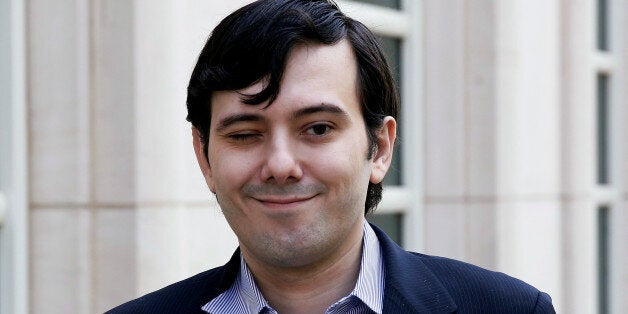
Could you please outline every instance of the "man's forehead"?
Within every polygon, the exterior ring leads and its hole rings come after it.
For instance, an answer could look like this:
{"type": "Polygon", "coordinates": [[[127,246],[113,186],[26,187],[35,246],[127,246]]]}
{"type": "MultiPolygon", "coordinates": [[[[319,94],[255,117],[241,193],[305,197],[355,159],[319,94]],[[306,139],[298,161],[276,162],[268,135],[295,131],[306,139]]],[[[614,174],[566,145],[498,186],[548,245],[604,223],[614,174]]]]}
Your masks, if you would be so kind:
{"type": "MultiPolygon", "coordinates": [[[[238,90],[216,91],[212,93],[211,100],[212,123],[215,122],[216,115],[240,113],[263,114],[271,108],[276,106],[275,102],[288,103],[289,107],[284,104],[284,110],[296,111],[304,107],[318,106],[322,104],[328,104],[340,108],[344,111],[352,111],[350,106],[358,106],[357,67],[357,63],[350,43],[345,39],[331,45],[316,43],[299,44],[292,49],[287,59],[278,91],[277,98],[271,103],[267,100],[259,104],[246,104],[245,101],[263,91],[267,87],[268,81],[266,76],[249,86],[238,90]]],[[[355,108],[360,112],[360,108],[355,108]]]]}

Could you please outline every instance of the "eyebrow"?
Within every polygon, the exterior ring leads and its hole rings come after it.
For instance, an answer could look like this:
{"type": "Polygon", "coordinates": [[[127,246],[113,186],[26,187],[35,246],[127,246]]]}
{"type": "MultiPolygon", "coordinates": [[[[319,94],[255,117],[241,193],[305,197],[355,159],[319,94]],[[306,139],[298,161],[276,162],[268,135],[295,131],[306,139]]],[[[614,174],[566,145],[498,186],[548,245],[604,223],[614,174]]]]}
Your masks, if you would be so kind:
{"type": "Polygon", "coordinates": [[[343,109],[338,106],[333,104],[325,103],[320,103],[322,104],[303,108],[298,110],[292,114],[292,118],[295,119],[300,118],[304,116],[313,114],[323,112],[331,113],[339,115],[348,120],[349,116],[343,109]]]}

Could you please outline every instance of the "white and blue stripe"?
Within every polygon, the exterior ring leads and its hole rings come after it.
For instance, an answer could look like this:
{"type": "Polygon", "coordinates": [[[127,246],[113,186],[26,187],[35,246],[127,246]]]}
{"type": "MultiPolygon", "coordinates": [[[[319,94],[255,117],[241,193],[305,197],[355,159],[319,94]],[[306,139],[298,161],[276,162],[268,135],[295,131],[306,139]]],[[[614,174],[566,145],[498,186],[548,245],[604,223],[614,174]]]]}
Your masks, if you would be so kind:
{"type": "MultiPolygon", "coordinates": [[[[365,220],[363,229],[364,233],[361,266],[356,284],[352,292],[335,303],[327,309],[326,314],[347,313],[351,314],[368,313],[382,313],[383,305],[384,281],[384,268],[379,241],[370,226],[365,220]]],[[[230,288],[206,304],[201,308],[206,312],[212,314],[241,313],[262,314],[277,314],[276,310],[269,306],[256,285],[252,275],[241,254],[241,269],[235,281],[230,288]]]]}

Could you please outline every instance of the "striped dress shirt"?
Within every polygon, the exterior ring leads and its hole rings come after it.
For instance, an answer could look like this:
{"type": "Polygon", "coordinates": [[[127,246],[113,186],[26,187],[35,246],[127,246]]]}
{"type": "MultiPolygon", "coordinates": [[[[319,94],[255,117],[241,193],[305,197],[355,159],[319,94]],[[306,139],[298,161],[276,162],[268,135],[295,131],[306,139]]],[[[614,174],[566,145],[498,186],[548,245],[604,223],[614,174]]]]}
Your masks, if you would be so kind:
{"type": "MultiPolygon", "coordinates": [[[[366,313],[382,313],[384,285],[384,268],[379,241],[370,225],[365,220],[363,228],[364,236],[361,266],[356,284],[352,292],[332,305],[326,310],[325,314],[347,313],[351,314],[366,313]]],[[[267,302],[256,285],[252,274],[240,254],[241,264],[240,271],[236,279],[229,289],[206,304],[201,308],[206,312],[212,314],[240,313],[263,314],[278,314],[267,302]]]]}

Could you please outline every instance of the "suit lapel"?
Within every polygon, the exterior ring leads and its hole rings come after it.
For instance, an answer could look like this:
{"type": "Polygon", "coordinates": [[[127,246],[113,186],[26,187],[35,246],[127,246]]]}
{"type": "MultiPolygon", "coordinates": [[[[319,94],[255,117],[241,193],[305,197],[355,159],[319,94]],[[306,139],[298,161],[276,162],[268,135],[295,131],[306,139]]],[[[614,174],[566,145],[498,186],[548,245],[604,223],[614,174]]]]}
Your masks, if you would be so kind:
{"type": "Polygon", "coordinates": [[[199,312],[206,313],[200,309],[206,304],[230,288],[236,279],[240,269],[240,249],[238,247],[228,262],[214,272],[212,278],[207,278],[204,283],[204,285],[198,292],[199,294],[197,298],[193,298],[191,304],[189,304],[191,314],[195,310],[199,310],[199,312]]]}
{"type": "Polygon", "coordinates": [[[456,311],[456,305],[446,289],[434,274],[421,260],[420,256],[405,251],[392,241],[385,233],[375,226],[372,226],[376,233],[382,249],[382,256],[384,260],[385,278],[384,301],[383,313],[450,313],[456,311]]]}

